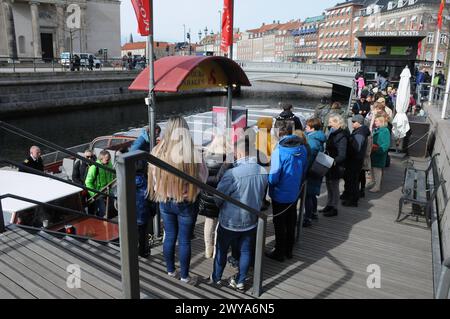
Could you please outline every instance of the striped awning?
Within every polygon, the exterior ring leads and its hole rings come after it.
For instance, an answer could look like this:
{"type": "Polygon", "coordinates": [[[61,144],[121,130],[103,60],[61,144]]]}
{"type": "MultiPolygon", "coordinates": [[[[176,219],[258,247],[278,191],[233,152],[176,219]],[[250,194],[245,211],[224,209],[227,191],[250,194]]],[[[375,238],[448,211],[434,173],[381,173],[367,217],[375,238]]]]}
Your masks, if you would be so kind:
{"type": "Polygon", "coordinates": [[[405,22],[406,20],[406,18],[404,17],[402,17],[399,22],[400,24],[405,22]]]}
{"type": "Polygon", "coordinates": [[[395,24],[396,20],[395,19],[391,19],[389,23],[388,24],[390,25],[395,24]]]}
{"type": "Polygon", "coordinates": [[[354,29],[353,34],[354,34],[359,31],[359,28],[358,27],[354,29]]]}
{"type": "Polygon", "coordinates": [[[355,17],[353,21],[354,22],[355,22],[359,21],[360,17],[355,17]]]}

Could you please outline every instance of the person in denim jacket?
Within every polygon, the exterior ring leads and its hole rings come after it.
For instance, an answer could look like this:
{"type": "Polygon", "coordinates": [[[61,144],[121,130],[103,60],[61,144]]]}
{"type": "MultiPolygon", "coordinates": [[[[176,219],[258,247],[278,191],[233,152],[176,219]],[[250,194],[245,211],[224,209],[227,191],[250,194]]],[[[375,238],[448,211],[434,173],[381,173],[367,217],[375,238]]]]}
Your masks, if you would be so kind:
{"type": "MultiPolygon", "coordinates": [[[[258,219],[257,216],[228,202],[216,197],[215,201],[220,210],[219,213],[219,225],[217,231],[217,240],[213,271],[211,278],[214,283],[220,283],[221,279],[226,263],[227,252],[232,242],[237,241],[240,252],[239,265],[239,271],[235,278],[230,281],[230,285],[239,290],[244,290],[244,283],[252,258],[258,219]]],[[[261,209],[264,193],[267,183],[267,174],[265,169],[257,163],[256,157],[250,156],[249,143],[248,137],[239,140],[237,144],[236,161],[233,168],[227,170],[218,185],[217,190],[257,210],[261,209]]]]}

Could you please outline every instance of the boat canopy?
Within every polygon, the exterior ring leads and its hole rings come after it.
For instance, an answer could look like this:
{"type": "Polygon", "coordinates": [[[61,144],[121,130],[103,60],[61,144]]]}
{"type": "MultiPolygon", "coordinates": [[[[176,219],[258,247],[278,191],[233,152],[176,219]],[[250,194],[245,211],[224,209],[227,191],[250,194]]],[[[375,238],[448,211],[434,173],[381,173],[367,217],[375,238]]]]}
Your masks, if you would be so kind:
{"type": "MultiPolygon", "coordinates": [[[[47,203],[57,199],[65,197],[82,191],[82,188],[70,185],[62,182],[38,175],[10,170],[0,170],[0,195],[10,194],[41,202],[47,203]]],[[[25,201],[10,198],[6,198],[1,201],[3,212],[8,216],[15,212],[21,211],[36,206],[35,204],[25,201]]],[[[5,224],[9,221],[5,217],[5,224]]]]}
{"type": "MultiPolygon", "coordinates": [[[[251,86],[251,85],[245,73],[242,69],[239,64],[228,58],[219,56],[171,56],[156,60],[154,64],[155,92],[174,92],[185,91],[195,89],[203,89],[217,87],[224,87],[229,85],[244,86],[251,86]]],[[[129,90],[145,91],[149,91],[149,66],[138,75],[129,87],[129,90]]]]}

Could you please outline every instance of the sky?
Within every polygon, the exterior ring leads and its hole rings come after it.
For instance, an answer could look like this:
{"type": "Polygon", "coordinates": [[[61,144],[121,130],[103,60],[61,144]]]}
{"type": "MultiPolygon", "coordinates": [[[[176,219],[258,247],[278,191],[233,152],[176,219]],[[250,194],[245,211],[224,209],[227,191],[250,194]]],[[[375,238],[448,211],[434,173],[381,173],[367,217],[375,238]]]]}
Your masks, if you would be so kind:
{"type": "MultiPolygon", "coordinates": [[[[198,32],[208,27],[208,33],[212,30],[217,33],[220,25],[220,11],[223,6],[223,0],[153,0],[154,28],[155,41],[182,42],[184,39],[184,24],[187,33],[191,29],[191,42],[198,42],[198,32]]],[[[299,19],[303,20],[307,17],[321,15],[324,10],[344,0],[279,0],[275,1],[263,0],[234,0],[234,6],[235,18],[234,27],[243,30],[256,28],[265,23],[271,23],[275,20],[286,22],[292,19],[299,19]]],[[[128,42],[130,33],[132,33],[134,41],[144,40],[138,35],[136,18],[130,0],[122,0],[121,5],[121,43],[128,42]]]]}

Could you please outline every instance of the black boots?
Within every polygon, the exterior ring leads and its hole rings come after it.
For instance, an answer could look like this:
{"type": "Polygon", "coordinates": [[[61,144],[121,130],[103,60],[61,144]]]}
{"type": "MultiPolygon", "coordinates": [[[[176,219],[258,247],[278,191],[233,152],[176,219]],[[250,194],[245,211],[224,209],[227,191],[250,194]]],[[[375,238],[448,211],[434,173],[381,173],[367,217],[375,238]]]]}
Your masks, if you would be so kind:
{"type": "Polygon", "coordinates": [[[319,210],[319,212],[324,213],[329,211],[333,209],[333,208],[332,206],[328,206],[328,205],[323,208],[324,209],[319,210]]]}
{"type": "Polygon", "coordinates": [[[337,216],[338,214],[338,210],[336,208],[332,207],[331,208],[331,209],[323,213],[325,214],[322,214],[326,217],[330,217],[337,216]]]}
{"type": "Polygon", "coordinates": [[[146,224],[144,225],[138,225],[138,237],[139,247],[138,245],[139,256],[143,257],[144,258],[148,258],[150,255],[151,250],[149,246],[149,243],[147,231],[147,226],[146,224]]]}

